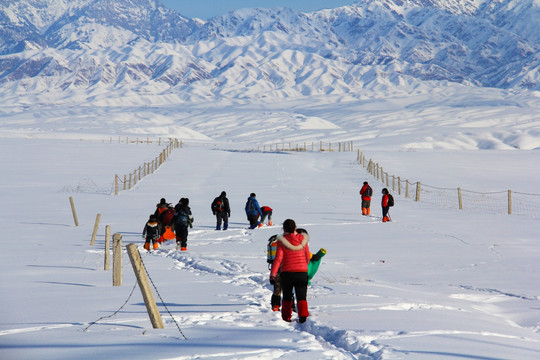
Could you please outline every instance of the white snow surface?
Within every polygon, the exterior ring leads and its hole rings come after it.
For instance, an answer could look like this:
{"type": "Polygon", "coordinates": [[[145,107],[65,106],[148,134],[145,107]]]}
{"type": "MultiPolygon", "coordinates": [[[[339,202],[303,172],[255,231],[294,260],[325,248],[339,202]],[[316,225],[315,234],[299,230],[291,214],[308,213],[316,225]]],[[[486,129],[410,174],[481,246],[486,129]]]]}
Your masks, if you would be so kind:
{"type": "Polygon", "coordinates": [[[440,187],[462,187],[472,191],[517,191],[540,194],[540,96],[534,91],[520,93],[442,84],[434,88],[427,85],[401,92],[356,93],[345,96],[276,97],[266,102],[245,100],[186,102],[174,95],[124,91],[26,95],[4,89],[0,106],[0,187],[3,248],[0,254],[0,359],[408,359],[512,359],[540,359],[539,219],[533,216],[501,215],[443,208],[396,195],[390,223],[381,223],[380,194],[384,185],[372,177],[356,161],[357,149],[400,177],[440,187]],[[266,261],[266,239],[280,232],[282,222],[289,217],[309,231],[311,252],[323,247],[328,251],[308,291],[310,316],[305,324],[284,322],[270,307],[271,289],[266,261]],[[175,205],[181,197],[189,197],[195,221],[189,235],[188,252],[178,252],[171,242],[148,254],[142,247],[142,228],[162,196],[175,205]],[[122,235],[123,244],[136,243],[155,288],[151,287],[166,328],[153,330],[125,249],[122,286],[113,287],[111,270],[104,271],[105,226],[122,235]],[[111,194],[115,174],[123,175],[156,158],[165,145],[125,143],[125,138],[142,140],[172,137],[185,141],[156,172],[143,178],[132,190],[111,194]],[[255,192],[260,204],[274,207],[274,226],[249,231],[243,208],[250,192],[255,192]],[[209,203],[224,189],[233,207],[228,231],[216,231],[209,203]],[[275,151],[275,143],[318,145],[320,141],[333,143],[354,141],[354,152],[275,151]],[[358,190],[365,179],[375,188],[370,216],[361,216],[358,190]],[[89,245],[97,213],[101,218],[95,245],[89,245]],[[68,198],[73,198],[80,226],[75,227],[68,198]]]}

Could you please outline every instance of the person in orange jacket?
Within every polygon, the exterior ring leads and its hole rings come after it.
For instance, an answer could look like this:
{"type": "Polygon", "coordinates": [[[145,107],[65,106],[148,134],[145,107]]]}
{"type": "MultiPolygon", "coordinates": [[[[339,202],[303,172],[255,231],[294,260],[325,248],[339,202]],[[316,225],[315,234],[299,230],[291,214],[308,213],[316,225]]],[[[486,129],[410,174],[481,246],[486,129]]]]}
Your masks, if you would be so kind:
{"type": "Polygon", "coordinates": [[[361,204],[362,210],[362,215],[366,216],[370,214],[370,207],[371,197],[373,193],[372,189],[369,185],[367,181],[365,181],[359,193],[360,193],[362,202],[361,204]]]}
{"type": "Polygon", "coordinates": [[[382,197],[381,203],[382,209],[382,222],[386,222],[390,221],[390,218],[388,214],[390,206],[389,201],[390,197],[389,192],[387,188],[384,188],[382,191],[383,196],[382,197]]]}
{"type": "Polygon", "coordinates": [[[308,265],[311,255],[308,244],[309,236],[306,234],[299,234],[296,230],[296,223],[291,219],[287,219],[283,224],[283,235],[276,236],[278,241],[275,259],[273,260],[270,276],[270,282],[273,286],[279,270],[281,284],[283,295],[281,314],[284,321],[290,322],[292,317],[293,297],[293,289],[297,299],[298,321],[303,324],[309,315],[307,300],[308,274],[308,265]]]}

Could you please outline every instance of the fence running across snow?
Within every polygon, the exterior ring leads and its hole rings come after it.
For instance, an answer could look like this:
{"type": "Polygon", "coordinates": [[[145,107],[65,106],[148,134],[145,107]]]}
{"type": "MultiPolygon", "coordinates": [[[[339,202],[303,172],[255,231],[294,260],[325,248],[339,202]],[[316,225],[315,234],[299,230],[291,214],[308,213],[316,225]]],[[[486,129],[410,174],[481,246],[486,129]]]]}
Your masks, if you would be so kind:
{"type": "Polygon", "coordinates": [[[357,162],[364,168],[374,177],[385,185],[390,191],[401,196],[419,201],[430,203],[442,207],[464,210],[478,211],[488,213],[523,215],[540,218],[540,194],[531,194],[505,190],[497,192],[490,192],[484,193],[461,189],[462,188],[444,188],[436,187],[416,182],[412,183],[407,180],[402,180],[400,176],[391,175],[382,168],[378,163],[371,159],[367,160],[358,149],[357,162]]]}
{"type": "MultiPolygon", "coordinates": [[[[115,175],[114,184],[114,194],[117,196],[120,190],[130,190],[139,181],[146,176],[153,173],[164,163],[172,151],[173,149],[182,147],[183,143],[176,139],[169,139],[167,147],[157,156],[150,162],[146,162],[128,174],[123,175],[123,179],[117,174],[115,175]]],[[[139,143],[138,138],[136,143],[139,143]]],[[[161,145],[161,138],[159,142],[161,145]]]]}

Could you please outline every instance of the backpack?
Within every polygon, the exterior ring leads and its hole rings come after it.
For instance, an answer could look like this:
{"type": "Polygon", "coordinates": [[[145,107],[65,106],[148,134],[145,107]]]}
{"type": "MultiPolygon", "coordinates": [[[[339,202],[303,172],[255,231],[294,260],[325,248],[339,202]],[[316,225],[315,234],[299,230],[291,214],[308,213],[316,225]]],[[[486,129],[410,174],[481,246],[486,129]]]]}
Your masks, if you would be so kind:
{"type": "Polygon", "coordinates": [[[371,187],[369,186],[367,186],[365,194],[366,197],[371,197],[373,195],[373,191],[371,187]]]}
{"type": "Polygon", "coordinates": [[[256,211],[253,199],[251,198],[249,198],[248,203],[248,213],[255,213],[256,211]]]}
{"type": "Polygon", "coordinates": [[[390,194],[388,194],[388,205],[389,207],[393,207],[394,205],[394,199],[392,195],[390,194]]]}
{"type": "Polygon", "coordinates": [[[267,246],[267,262],[270,266],[273,262],[275,258],[277,250],[277,235],[274,235],[269,238],[267,246]]]}
{"type": "Polygon", "coordinates": [[[161,223],[165,225],[169,225],[170,224],[175,212],[174,211],[174,210],[169,208],[162,213],[160,215],[160,219],[161,223]]]}
{"type": "Polygon", "coordinates": [[[218,212],[222,212],[223,210],[223,200],[220,198],[216,198],[213,203],[212,206],[212,211],[217,213],[218,212]]]}

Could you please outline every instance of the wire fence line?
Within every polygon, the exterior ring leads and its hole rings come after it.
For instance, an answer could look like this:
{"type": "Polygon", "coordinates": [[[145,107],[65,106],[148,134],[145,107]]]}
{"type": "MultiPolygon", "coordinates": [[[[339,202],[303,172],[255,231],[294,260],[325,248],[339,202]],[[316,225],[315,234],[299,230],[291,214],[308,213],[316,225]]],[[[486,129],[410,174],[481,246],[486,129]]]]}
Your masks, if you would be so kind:
{"type": "Polygon", "coordinates": [[[115,174],[114,182],[113,186],[115,195],[118,195],[119,191],[124,191],[129,190],[137,184],[142,178],[155,172],[166,160],[174,148],[182,148],[183,143],[177,139],[172,139],[172,137],[164,150],[150,162],[146,162],[141,165],[132,172],[123,175],[123,178],[117,174],[115,174]]]}
{"type": "Polygon", "coordinates": [[[377,162],[371,159],[367,160],[361,151],[357,149],[357,157],[356,161],[369,173],[375,178],[382,183],[391,191],[403,197],[436,205],[440,207],[496,214],[508,214],[528,216],[536,218],[540,218],[540,194],[534,194],[512,191],[511,189],[495,192],[480,192],[456,188],[442,188],[424,184],[418,181],[413,183],[407,179],[403,180],[400,176],[392,175],[388,172],[377,162]]]}

